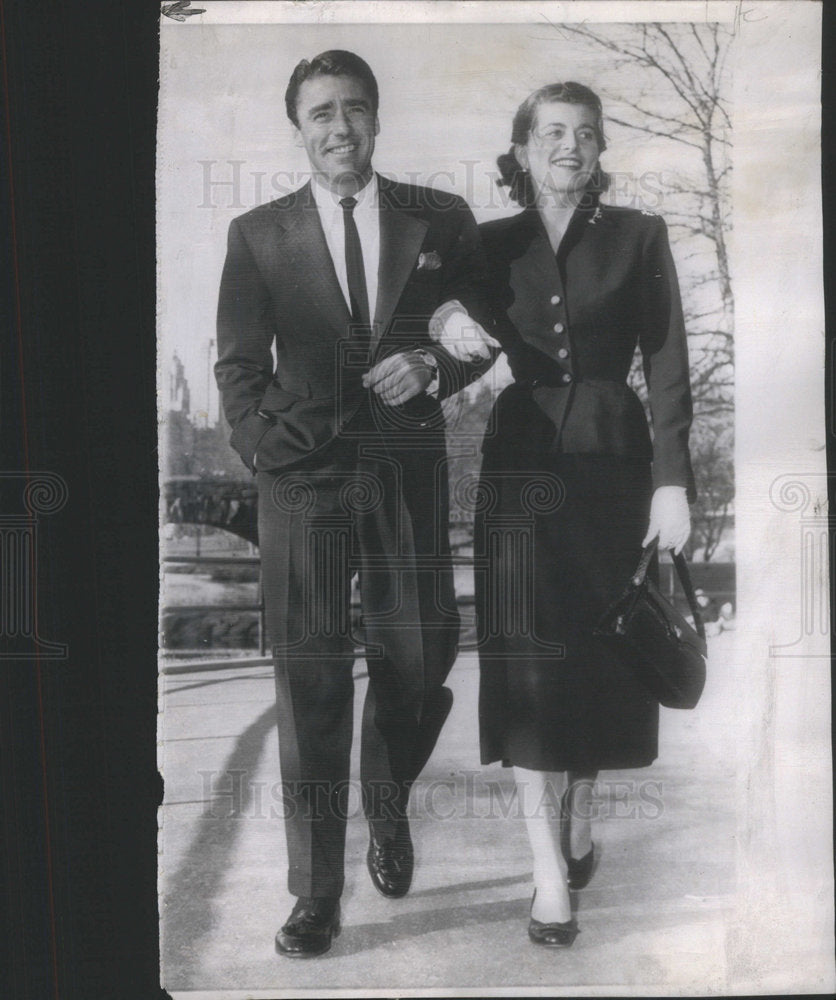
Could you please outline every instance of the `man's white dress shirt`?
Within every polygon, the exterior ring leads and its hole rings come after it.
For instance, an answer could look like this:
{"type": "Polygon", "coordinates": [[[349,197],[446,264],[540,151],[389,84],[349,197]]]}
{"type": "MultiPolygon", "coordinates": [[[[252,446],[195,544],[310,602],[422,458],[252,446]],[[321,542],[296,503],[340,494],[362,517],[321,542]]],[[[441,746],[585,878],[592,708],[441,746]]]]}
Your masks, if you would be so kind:
{"type": "MultiPolygon", "coordinates": [[[[378,182],[377,177],[374,173],[366,186],[354,194],[357,203],[352,212],[360,239],[369,304],[368,316],[373,324],[375,317],[380,257],[380,227],[378,182]]],[[[346,267],[344,218],[339,196],[332,192],[314,177],[312,181],[312,190],[322,227],[343,295],[348,306],[350,302],[346,267]]]]}

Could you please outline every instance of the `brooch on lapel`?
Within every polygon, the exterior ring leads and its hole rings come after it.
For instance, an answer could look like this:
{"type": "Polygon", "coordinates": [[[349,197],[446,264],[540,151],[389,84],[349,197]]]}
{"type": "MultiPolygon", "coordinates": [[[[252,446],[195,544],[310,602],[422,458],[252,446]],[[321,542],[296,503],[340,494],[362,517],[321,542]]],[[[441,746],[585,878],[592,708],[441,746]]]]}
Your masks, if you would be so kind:
{"type": "Polygon", "coordinates": [[[590,225],[594,225],[603,215],[600,206],[596,206],[595,211],[592,217],[588,220],[590,225]]]}
{"type": "Polygon", "coordinates": [[[417,270],[434,270],[439,269],[442,265],[442,261],[440,255],[435,251],[428,252],[419,254],[417,266],[417,270]]]}

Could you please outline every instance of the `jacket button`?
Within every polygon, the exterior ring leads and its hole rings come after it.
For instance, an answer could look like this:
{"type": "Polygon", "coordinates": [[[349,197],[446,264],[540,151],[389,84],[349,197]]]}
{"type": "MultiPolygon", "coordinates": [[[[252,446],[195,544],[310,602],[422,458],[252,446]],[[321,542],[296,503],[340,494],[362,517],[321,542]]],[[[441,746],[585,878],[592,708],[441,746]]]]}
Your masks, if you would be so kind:
{"type": "Polygon", "coordinates": [[[564,330],[564,325],[559,322],[555,324],[553,328],[555,333],[562,333],[564,330]]]}
{"type": "Polygon", "coordinates": [[[572,379],[572,375],[567,372],[562,375],[562,382],[565,384],[571,383],[572,379]]]}
{"type": "Polygon", "coordinates": [[[537,378],[535,378],[531,380],[530,385],[531,388],[535,388],[540,385],[540,380],[537,378]]]}
{"type": "Polygon", "coordinates": [[[551,297],[550,301],[552,305],[557,305],[561,302],[561,298],[560,296],[555,294],[551,297]]]}
{"type": "Polygon", "coordinates": [[[560,359],[566,359],[569,355],[569,351],[565,348],[562,348],[557,352],[560,359]]]}

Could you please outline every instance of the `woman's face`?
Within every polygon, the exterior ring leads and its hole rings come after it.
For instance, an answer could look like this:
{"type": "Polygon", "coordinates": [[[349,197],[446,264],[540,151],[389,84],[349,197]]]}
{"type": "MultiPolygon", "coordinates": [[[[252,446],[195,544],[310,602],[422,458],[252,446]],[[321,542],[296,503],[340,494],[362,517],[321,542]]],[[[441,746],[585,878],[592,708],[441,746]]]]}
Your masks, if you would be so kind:
{"type": "Polygon", "coordinates": [[[550,195],[563,195],[583,190],[597,167],[600,150],[595,127],[596,118],[593,110],[583,105],[563,102],[551,102],[538,105],[536,119],[525,145],[515,145],[515,152],[520,165],[528,170],[539,200],[550,195]]]}

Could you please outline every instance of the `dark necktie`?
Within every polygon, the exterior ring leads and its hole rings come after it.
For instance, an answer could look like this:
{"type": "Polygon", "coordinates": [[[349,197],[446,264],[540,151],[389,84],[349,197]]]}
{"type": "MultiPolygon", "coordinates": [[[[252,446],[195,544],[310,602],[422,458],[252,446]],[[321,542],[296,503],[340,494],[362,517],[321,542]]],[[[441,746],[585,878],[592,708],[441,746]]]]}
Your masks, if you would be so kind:
{"type": "Polygon", "coordinates": [[[370,321],[367,290],[360,238],[352,212],[357,204],[356,198],[346,197],[339,200],[342,207],[345,232],[345,248],[346,268],[351,312],[354,323],[364,326],[364,331],[355,331],[355,336],[367,334],[370,321]]]}

